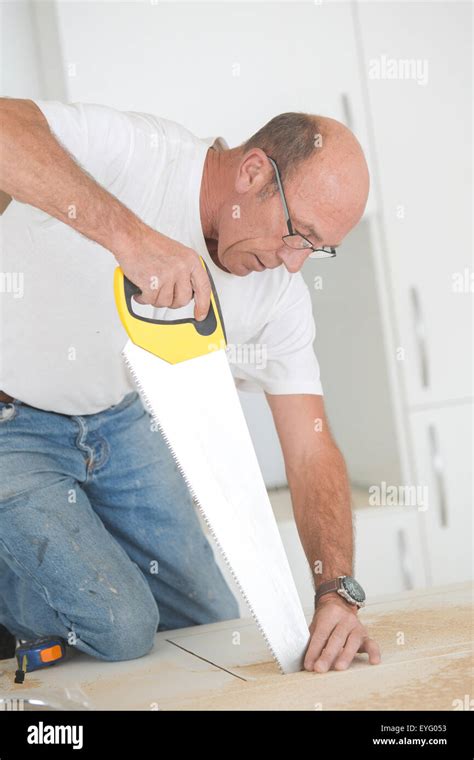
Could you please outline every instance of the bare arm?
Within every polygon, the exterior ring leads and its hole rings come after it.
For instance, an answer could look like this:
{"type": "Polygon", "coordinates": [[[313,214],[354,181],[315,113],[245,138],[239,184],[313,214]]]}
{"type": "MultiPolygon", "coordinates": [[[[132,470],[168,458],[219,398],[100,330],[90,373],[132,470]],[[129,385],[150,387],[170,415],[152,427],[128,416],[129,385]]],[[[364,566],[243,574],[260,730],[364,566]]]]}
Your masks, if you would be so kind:
{"type": "MultiPolygon", "coordinates": [[[[308,561],[312,567],[315,586],[341,575],[353,575],[353,534],[349,484],[344,460],[330,434],[322,396],[301,394],[297,395],[267,395],[281,443],[297,527],[308,561]]],[[[304,661],[305,669],[323,673],[331,668],[346,669],[358,652],[368,653],[370,663],[375,664],[380,661],[380,652],[377,643],[369,637],[366,630],[357,617],[357,609],[334,592],[320,597],[310,628],[311,637],[304,661]]]]}
{"type": "Polygon", "coordinates": [[[344,460],[331,436],[324,409],[323,396],[311,395],[293,395],[289,396],[268,396],[282,447],[297,527],[304,550],[313,572],[313,576],[316,586],[339,575],[352,575],[353,551],[353,535],[349,485],[344,460]]]}
{"type": "Polygon", "coordinates": [[[204,316],[208,312],[210,287],[207,276],[195,252],[151,228],[90,176],[58,141],[52,133],[46,120],[36,104],[28,100],[0,98],[0,187],[5,205],[9,196],[19,201],[33,205],[68,225],[112,252],[129,278],[137,284],[143,292],[142,301],[157,306],[181,306],[191,301],[194,289],[196,296],[196,316],[204,316]]]}
{"type": "Polygon", "coordinates": [[[132,240],[140,227],[144,226],[137,217],[86,173],[60,144],[50,130],[47,122],[39,108],[30,100],[1,99],[1,145],[0,188],[19,201],[35,206],[82,233],[92,240],[112,250],[120,250],[128,240],[132,240]]]}

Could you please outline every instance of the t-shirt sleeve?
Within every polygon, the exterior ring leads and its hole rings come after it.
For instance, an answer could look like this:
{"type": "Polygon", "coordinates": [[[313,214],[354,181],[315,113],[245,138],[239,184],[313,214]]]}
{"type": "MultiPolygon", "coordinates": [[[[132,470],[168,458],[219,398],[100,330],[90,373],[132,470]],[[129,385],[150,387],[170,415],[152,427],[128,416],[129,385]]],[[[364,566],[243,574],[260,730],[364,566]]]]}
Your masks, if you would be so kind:
{"type": "Polygon", "coordinates": [[[82,164],[84,161],[87,153],[88,137],[88,130],[83,105],[79,103],[66,104],[58,101],[38,100],[33,101],[43,114],[53,134],[65,149],[74,156],[77,161],[82,164]]]}
{"type": "Polygon", "coordinates": [[[246,347],[228,348],[230,362],[237,389],[245,391],[264,391],[269,394],[304,394],[323,395],[323,390],[320,375],[319,364],[313,346],[316,330],[309,291],[301,275],[298,273],[291,276],[289,283],[277,299],[268,321],[257,336],[246,347]]]}
{"type": "Polygon", "coordinates": [[[112,107],[93,103],[62,103],[58,101],[35,100],[34,102],[44,115],[52,132],[58,140],[83,168],[105,187],[111,186],[128,168],[132,155],[143,156],[144,161],[148,160],[162,138],[158,122],[148,115],[121,111],[112,107]]]}

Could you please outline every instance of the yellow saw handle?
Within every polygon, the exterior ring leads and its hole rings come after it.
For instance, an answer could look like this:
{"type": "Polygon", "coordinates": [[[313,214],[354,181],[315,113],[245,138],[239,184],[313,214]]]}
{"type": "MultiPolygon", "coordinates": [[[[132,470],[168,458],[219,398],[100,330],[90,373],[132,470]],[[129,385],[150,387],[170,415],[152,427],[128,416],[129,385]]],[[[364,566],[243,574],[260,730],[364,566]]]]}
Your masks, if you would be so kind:
{"type": "Polygon", "coordinates": [[[173,364],[203,355],[226,345],[226,338],[224,325],[217,294],[210,272],[201,256],[201,264],[206,269],[211,285],[211,295],[209,312],[204,320],[198,321],[191,317],[173,320],[160,320],[140,316],[134,313],[132,306],[132,297],[141,293],[140,289],[126,277],[120,267],[115,270],[114,279],[114,290],[117,309],[122,323],[131,341],[138,346],[173,364]]]}

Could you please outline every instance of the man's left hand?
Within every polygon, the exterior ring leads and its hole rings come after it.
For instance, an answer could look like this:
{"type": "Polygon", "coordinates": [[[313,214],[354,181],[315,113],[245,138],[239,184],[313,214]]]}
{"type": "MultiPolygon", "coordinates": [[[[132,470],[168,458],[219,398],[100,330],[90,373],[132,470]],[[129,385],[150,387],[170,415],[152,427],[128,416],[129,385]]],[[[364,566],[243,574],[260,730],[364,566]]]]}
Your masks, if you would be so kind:
{"type": "Polygon", "coordinates": [[[310,627],[311,638],[304,659],[304,666],[305,670],[324,673],[331,669],[342,670],[348,668],[357,653],[367,653],[371,664],[378,664],[381,658],[379,646],[375,640],[369,637],[368,632],[357,617],[357,608],[351,605],[339,596],[329,593],[320,598],[310,627]]]}

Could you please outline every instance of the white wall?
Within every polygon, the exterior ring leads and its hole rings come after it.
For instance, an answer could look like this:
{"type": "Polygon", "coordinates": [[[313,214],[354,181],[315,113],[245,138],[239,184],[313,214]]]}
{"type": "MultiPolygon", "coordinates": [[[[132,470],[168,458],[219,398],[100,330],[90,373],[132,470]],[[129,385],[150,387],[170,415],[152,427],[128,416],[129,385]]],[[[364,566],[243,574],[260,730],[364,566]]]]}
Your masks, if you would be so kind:
{"type": "Polygon", "coordinates": [[[153,112],[182,123],[199,135],[222,133],[231,144],[238,143],[275,114],[283,111],[303,109],[337,115],[339,108],[322,80],[330,77],[335,58],[323,60],[318,52],[318,18],[339,10],[318,8],[310,3],[201,3],[159,2],[155,4],[138,2],[58,2],[62,46],[67,66],[74,65],[77,72],[68,79],[68,93],[71,99],[106,103],[123,109],[153,112]]]}
{"type": "Polygon", "coordinates": [[[39,49],[32,3],[28,0],[18,0],[14,2],[4,0],[0,4],[0,26],[1,32],[0,65],[0,88],[2,96],[26,98],[43,97],[43,92],[39,64],[39,49]]]}

